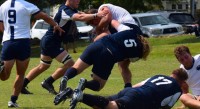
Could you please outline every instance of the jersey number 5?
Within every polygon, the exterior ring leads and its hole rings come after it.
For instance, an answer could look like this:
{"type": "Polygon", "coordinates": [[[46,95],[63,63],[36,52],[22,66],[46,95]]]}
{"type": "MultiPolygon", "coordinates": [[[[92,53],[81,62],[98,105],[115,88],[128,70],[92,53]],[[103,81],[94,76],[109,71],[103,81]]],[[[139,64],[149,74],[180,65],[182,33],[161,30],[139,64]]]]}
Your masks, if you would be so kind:
{"type": "Polygon", "coordinates": [[[135,46],[136,48],[137,44],[134,39],[126,39],[128,40],[124,40],[124,43],[126,47],[131,47],[135,46]]]}

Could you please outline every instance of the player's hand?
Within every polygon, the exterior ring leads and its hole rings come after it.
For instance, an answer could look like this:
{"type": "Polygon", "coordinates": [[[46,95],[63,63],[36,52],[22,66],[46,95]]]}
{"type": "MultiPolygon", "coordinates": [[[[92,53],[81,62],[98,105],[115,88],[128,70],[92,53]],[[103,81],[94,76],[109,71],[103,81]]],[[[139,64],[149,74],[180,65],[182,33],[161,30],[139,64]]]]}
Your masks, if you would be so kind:
{"type": "Polygon", "coordinates": [[[101,18],[105,16],[106,16],[107,13],[105,13],[101,11],[101,12],[96,13],[97,17],[101,18]]]}
{"type": "Polygon", "coordinates": [[[62,33],[66,32],[61,28],[59,27],[61,26],[57,25],[55,26],[54,27],[54,31],[52,32],[56,33],[54,32],[59,31],[59,34],[61,37],[62,33]]]}

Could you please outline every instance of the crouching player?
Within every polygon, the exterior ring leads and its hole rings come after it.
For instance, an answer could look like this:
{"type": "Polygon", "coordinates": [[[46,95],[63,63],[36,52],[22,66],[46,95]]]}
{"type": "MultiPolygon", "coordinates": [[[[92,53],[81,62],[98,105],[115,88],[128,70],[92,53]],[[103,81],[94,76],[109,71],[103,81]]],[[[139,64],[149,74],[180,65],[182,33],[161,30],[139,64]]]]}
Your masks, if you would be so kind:
{"type": "MultiPolygon", "coordinates": [[[[179,69],[174,70],[170,76],[160,75],[156,75],[131,87],[126,88],[118,93],[118,94],[112,96],[106,97],[101,96],[82,93],[76,94],[78,93],[74,93],[72,97],[71,104],[69,105],[74,108],[77,102],[81,102],[95,109],[147,109],[168,109],[172,108],[181,95],[182,94],[182,90],[181,89],[188,77],[187,73],[181,68],[177,68],[179,69]]],[[[85,79],[81,79],[79,83],[79,87],[77,88],[81,88],[81,84],[84,85],[82,81],[85,79]]],[[[69,92],[70,89],[72,93],[73,92],[71,88],[67,88],[69,92]]]]}

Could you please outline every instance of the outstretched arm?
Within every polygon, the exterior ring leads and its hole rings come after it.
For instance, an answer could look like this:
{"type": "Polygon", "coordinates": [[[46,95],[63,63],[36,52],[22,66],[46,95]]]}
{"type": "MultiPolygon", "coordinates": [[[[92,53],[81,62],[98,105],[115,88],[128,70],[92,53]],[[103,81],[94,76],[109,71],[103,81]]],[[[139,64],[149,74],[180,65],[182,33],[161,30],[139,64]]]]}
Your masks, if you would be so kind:
{"type": "Polygon", "coordinates": [[[57,31],[59,31],[60,35],[64,32],[66,32],[62,29],[61,29],[59,25],[50,17],[45,13],[44,12],[40,12],[33,17],[37,19],[42,19],[46,22],[53,26],[54,26],[54,32],[57,31]]]}

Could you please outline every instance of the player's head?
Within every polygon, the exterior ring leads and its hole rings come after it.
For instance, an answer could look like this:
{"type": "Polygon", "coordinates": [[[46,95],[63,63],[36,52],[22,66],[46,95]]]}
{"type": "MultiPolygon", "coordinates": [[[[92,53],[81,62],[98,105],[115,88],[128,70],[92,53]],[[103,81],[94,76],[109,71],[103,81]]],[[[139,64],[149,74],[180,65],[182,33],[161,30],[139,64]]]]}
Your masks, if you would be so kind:
{"type": "Polygon", "coordinates": [[[188,78],[188,76],[185,70],[181,68],[180,68],[173,70],[171,77],[172,77],[177,80],[178,83],[181,84],[185,82],[188,78]]]}
{"type": "MultiPolygon", "coordinates": [[[[96,18],[86,22],[88,25],[97,26],[99,23],[101,19],[97,17],[96,18]]],[[[98,10],[96,9],[89,9],[84,11],[86,12],[84,13],[89,14],[94,14],[98,12],[98,10]]]]}
{"type": "Polygon", "coordinates": [[[81,0],[66,0],[66,5],[74,9],[77,9],[79,5],[80,1],[81,0]]]}
{"type": "Polygon", "coordinates": [[[174,54],[179,62],[185,66],[183,67],[190,68],[193,64],[193,57],[191,55],[189,48],[186,46],[182,45],[177,47],[174,49],[174,54]]]}
{"type": "Polygon", "coordinates": [[[150,45],[148,41],[141,35],[137,37],[140,39],[140,40],[143,46],[143,52],[142,59],[146,60],[148,56],[149,55],[151,50],[150,49],[150,45]]]}

